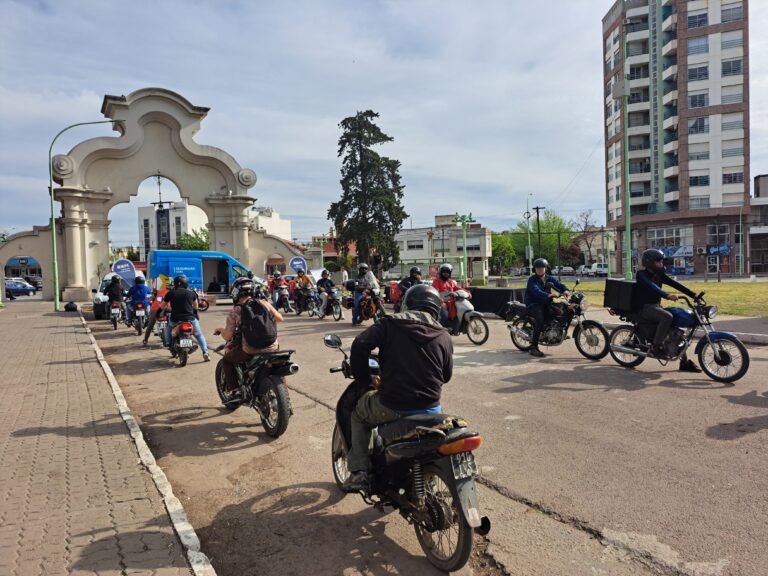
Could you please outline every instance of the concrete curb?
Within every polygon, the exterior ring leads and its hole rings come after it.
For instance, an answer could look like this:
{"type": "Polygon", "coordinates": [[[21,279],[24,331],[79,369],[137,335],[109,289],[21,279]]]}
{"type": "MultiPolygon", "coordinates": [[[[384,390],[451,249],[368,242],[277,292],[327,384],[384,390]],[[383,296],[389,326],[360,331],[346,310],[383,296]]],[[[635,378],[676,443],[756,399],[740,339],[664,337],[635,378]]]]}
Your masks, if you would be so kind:
{"type": "Polygon", "coordinates": [[[216,576],[216,573],[207,556],[201,552],[199,539],[194,529],[189,522],[182,504],[175,496],[171,485],[163,471],[157,464],[153,455],[145,440],[138,424],[128,406],[124,396],[114,375],[95,339],[81,311],[79,311],[80,318],[84,328],[89,337],[97,358],[105,374],[110,385],[119,411],[130,433],[143,466],[147,469],[162,497],[172,523],[185,551],[189,563],[195,576],[216,576]]]}

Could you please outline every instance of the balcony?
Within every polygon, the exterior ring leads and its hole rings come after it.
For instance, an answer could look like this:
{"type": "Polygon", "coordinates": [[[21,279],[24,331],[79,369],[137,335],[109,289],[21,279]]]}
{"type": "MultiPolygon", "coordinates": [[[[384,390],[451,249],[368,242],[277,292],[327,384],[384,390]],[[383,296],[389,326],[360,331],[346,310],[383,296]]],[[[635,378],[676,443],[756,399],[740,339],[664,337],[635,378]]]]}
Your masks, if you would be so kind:
{"type": "Polygon", "coordinates": [[[679,118],[677,115],[673,115],[663,121],[663,129],[668,130],[675,129],[679,122],[679,118]]]}
{"type": "Polygon", "coordinates": [[[673,39],[668,42],[662,47],[662,56],[671,56],[677,53],[677,39],[673,39]]]}
{"type": "Polygon", "coordinates": [[[666,153],[671,153],[679,149],[679,141],[676,139],[668,141],[664,144],[663,151],[666,155],[666,153]]]}
{"type": "Polygon", "coordinates": [[[662,31],[671,31],[676,29],[677,23],[677,13],[673,13],[665,19],[662,23],[662,31]]]}
{"type": "Polygon", "coordinates": [[[628,107],[628,112],[632,112],[649,111],[650,109],[650,100],[635,102],[630,103],[628,107]]]}
{"type": "Polygon", "coordinates": [[[666,93],[663,97],[662,102],[665,106],[666,105],[670,104],[678,99],[678,90],[676,89],[666,93]]]}
{"type": "Polygon", "coordinates": [[[665,202],[672,202],[679,201],[679,190],[675,190],[673,191],[669,191],[664,193],[664,197],[663,198],[665,202]]]}
{"type": "Polygon", "coordinates": [[[650,193],[649,195],[630,197],[630,206],[644,205],[653,203],[653,197],[650,193]]]}
{"type": "Polygon", "coordinates": [[[650,134],[651,129],[649,124],[644,125],[636,126],[628,128],[628,136],[641,135],[650,134]]]}
{"type": "Polygon", "coordinates": [[[679,172],[679,168],[677,165],[673,165],[675,166],[666,167],[664,171],[664,177],[666,178],[670,178],[678,176],[679,172]]]}
{"type": "Polygon", "coordinates": [[[649,158],[650,156],[650,146],[640,148],[632,149],[631,148],[628,154],[628,159],[649,158]]]}
{"type": "Polygon", "coordinates": [[[644,40],[649,38],[649,26],[647,22],[642,22],[638,23],[630,24],[625,27],[626,33],[626,41],[627,43],[644,40]]]}
{"type": "Polygon", "coordinates": [[[649,170],[649,172],[643,172],[632,174],[630,174],[629,179],[629,183],[638,182],[650,182],[652,178],[652,174],[649,170]]]}
{"type": "Polygon", "coordinates": [[[664,80],[671,80],[677,77],[678,69],[677,64],[673,64],[666,67],[663,72],[662,76],[664,80]]]}

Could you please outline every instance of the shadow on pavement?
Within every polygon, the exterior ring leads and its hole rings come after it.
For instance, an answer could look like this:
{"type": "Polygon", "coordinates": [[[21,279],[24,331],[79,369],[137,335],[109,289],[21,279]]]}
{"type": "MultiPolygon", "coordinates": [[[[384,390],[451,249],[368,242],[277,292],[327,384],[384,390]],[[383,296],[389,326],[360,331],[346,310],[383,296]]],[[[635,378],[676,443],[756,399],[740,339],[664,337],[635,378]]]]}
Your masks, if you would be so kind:
{"type": "MultiPolygon", "coordinates": [[[[749,434],[752,434],[768,428],[768,412],[764,415],[741,418],[733,422],[716,424],[707,429],[706,436],[714,439],[723,440],[737,440],[749,434]]],[[[740,396],[721,396],[731,403],[744,406],[764,409],[768,411],[768,392],[759,395],[757,391],[752,391],[740,396]]]]}
{"type": "Polygon", "coordinates": [[[16,430],[12,433],[12,437],[33,437],[45,434],[53,434],[65,437],[85,437],[119,435],[125,435],[127,431],[126,427],[121,417],[117,414],[109,417],[93,421],[77,426],[72,425],[55,427],[44,427],[46,426],[24,428],[16,430]]]}

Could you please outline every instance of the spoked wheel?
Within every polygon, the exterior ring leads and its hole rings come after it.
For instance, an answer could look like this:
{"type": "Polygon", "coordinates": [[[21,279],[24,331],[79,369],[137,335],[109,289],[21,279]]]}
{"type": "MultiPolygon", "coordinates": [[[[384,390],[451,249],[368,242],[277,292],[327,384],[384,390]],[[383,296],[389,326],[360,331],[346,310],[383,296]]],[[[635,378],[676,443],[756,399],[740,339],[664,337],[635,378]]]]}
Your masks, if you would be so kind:
{"type": "Polygon", "coordinates": [[[446,476],[442,469],[434,466],[424,468],[424,476],[426,496],[426,504],[430,512],[432,526],[426,527],[419,524],[414,525],[417,538],[422,549],[431,563],[444,572],[455,572],[466,564],[471,553],[473,542],[473,531],[459,509],[459,505],[454,499],[448,484],[453,481],[446,476]]]}
{"type": "Polygon", "coordinates": [[[698,352],[699,363],[704,372],[712,379],[718,382],[732,383],[738,380],[746,374],[750,362],[749,355],[744,345],[738,340],[714,337],[711,342],[704,345],[698,352]]]}
{"type": "MultiPolygon", "coordinates": [[[[226,386],[223,368],[224,362],[222,358],[217,364],[215,372],[215,382],[218,395],[225,409],[231,412],[237,409],[240,404],[236,402],[227,403],[231,395],[226,390],[226,386]]],[[[240,372],[239,367],[236,372],[240,372]]]]}
{"type": "Polygon", "coordinates": [[[512,342],[520,351],[529,351],[531,348],[531,338],[534,327],[533,322],[527,318],[518,318],[512,322],[512,327],[516,329],[516,330],[510,332],[512,342]]]}
{"type": "MultiPolygon", "coordinates": [[[[630,325],[621,325],[614,329],[610,335],[610,344],[633,348],[637,346],[637,339],[634,327],[630,325]]],[[[636,356],[631,354],[615,351],[611,349],[610,352],[611,357],[620,365],[627,368],[631,368],[637,366],[643,362],[646,357],[640,356],[636,356]]]]}
{"type": "Polygon", "coordinates": [[[205,299],[201,298],[198,303],[198,309],[202,312],[204,312],[208,310],[210,305],[209,306],[209,302],[205,299]]]}
{"type": "Polygon", "coordinates": [[[332,303],[332,315],[334,320],[339,322],[342,318],[342,309],[340,304],[337,300],[332,303]]]}
{"type": "Polygon", "coordinates": [[[186,366],[188,359],[188,354],[187,350],[183,349],[179,349],[181,350],[178,350],[177,355],[179,362],[179,366],[182,367],[186,366]]]}
{"type": "Polygon", "coordinates": [[[344,446],[340,429],[335,425],[332,438],[332,465],[334,478],[338,488],[343,491],[343,486],[350,474],[348,466],[347,455],[344,446]]]}
{"type": "Polygon", "coordinates": [[[472,343],[479,346],[485,343],[489,337],[489,330],[485,319],[479,316],[473,316],[467,321],[466,332],[469,339],[472,343]]]}
{"type": "Polygon", "coordinates": [[[588,320],[583,322],[575,328],[573,335],[576,347],[583,356],[591,360],[599,360],[605,357],[609,351],[609,334],[602,324],[588,320]]]}
{"type": "Polygon", "coordinates": [[[267,434],[276,439],[286,431],[291,413],[291,408],[290,401],[287,390],[284,385],[278,377],[270,377],[270,383],[265,394],[258,400],[261,410],[261,420],[267,434]]]}

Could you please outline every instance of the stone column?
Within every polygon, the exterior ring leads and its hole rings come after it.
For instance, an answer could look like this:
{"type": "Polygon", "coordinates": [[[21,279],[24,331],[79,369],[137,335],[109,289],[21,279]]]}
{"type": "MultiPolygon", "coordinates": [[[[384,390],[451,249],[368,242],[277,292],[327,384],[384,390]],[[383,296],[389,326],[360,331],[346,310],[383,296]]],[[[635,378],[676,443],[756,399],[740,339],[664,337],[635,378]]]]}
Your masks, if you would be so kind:
{"type": "Polygon", "coordinates": [[[93,191],[77,188],[59,188],[54,190],[55,198],[62,203],[62,217],[59,221],[64,228],[65,246],[64,256],[59,263],[59,285],[63,287],[62,300],[81,302],[90,300],[90,293],[86,284],[87,254],[83,239],[88,236],[88,221],[85,217],[84,201],[93,191]]]}
{"type": "Polygon", "coordinates": [[[255,201],[252,197],[246,195],[232,196],[225,196],[211,195],[206,200],[213,208],[213,218],[209,220],[208,227],[210,234],[211,248],[216,251],[226,252],[242,263],[247,265],[249,240],[248,235],[249,226],[248,209],[255,201]]]}

